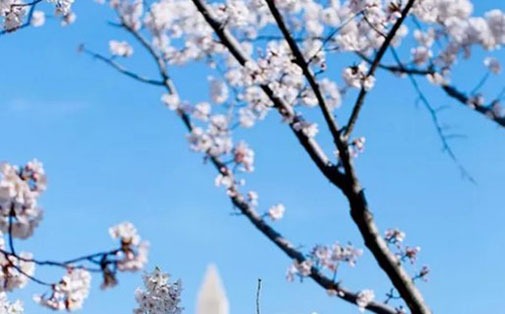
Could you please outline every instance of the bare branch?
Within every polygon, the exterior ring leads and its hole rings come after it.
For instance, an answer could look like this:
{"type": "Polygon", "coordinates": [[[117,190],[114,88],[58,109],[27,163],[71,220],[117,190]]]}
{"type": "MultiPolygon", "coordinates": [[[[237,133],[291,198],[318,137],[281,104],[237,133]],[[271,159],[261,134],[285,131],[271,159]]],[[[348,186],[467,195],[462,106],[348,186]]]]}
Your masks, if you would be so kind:
{"type": "Polygon", "coordinates": [[[256,299],[256,314],[260,314],[261,313],[260,308],[260,299],[261,285],[262,281],[261,278],[258,278],[257,286],[256,299]]]}
{"type": "Polygon", "coordinates": [[[98,60],[102,61],[116,70],[125,75],[143,83],[158,86],[164,86],[164,82],[162,81],[151,79],[138,74],[128,70],[124,67],[118,63],[113,60],[112,58],[108,58],[98,53],[92,51],[88,49],[83,45],[79,46],[79,50],[89,55],[98,60]]]}
{"type": "MultiPolygon", "coordinates": [[[[456,87],[449,84],[445,83],[441,85],[442,90],[446,93],[446,95],[456,100],[461,104],[485,116],[504,128],[505,126],[505,116],[499,115],[493,110],[493,106],[501,99],[498,97],[492,101],[487,105],[484,105],[473,102],[472,99],[456,87]]],[[[401,62],[396,65],[389,65],[379,64],[378,67],[380,68],[396,74],[402,74],[423,76],[436,73],[435,69],[419,69],[405,66],[401,62]]],[[[373,61],[363,55],[359,55],[363,60],[369,63],[373,61]]]]}
{"type": "Polygon", "coordinates": [[[466,169],[461,163],[458,158],[449,144],[445,133],[440,123],[437,112],[431,105],[426,97],[422,92],[417,82],[412,74],[407,74],[410,80],[418,95],[419,99],[428,111],[435,127],[437,133],[442,143],[442,147],[443,149],[457,166],[460,170],[463,177],[469,179],[471,182],[476,183],[474,179],[466,169]]]}

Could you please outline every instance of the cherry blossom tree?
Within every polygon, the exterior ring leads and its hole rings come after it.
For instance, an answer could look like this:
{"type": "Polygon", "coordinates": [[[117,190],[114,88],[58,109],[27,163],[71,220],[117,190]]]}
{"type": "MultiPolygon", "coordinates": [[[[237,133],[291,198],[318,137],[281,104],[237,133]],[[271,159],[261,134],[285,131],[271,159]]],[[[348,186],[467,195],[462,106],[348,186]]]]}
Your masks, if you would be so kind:
{"type": "MultiPolygon", "coordinates": [[[[110,0],[103,2],[117,14],[112,26],[124,30],[130,41],[110,39],[108,54],[83,45],[79,50],[122,74],[142,83],[159,87],[161,102],[180,119],[186,130],[189,147],[201,155],[216,171],[215,185],[223,189],[236,210],[293,261],[287,272],[288,280],[310,278],[330,295],[374,313],[433,313],[416,284],[429,275],[429,267],[416,265],[420,247],[404,244],[405,233],[397,228],[383,229],[377,225],[361,181],[355,160],[364,151],[366,134],[355,134],[355,128],[367,103],[371,89],[381,88],[379,76],[392,74],[399,80],[408,80],[422,105],[427,109],[443,147],[467,181],[474,180],[451,148],[447,132],[421,81],[428,80],[431,89],[441,91],[450,99],[501,127],[505,127],[505,115],[500,104],[505,94],[505,88],[494,95],[481,95],[482,85],[502,71],[496,53],[505,42],[505,13],[498,9],[475,15],[470,0],[350,0],[346,1],[246,0],[209,1],[199,0],[161,0],[149,2],[137,0],[110,0]],[[347,200],[351,219],[360,233],[365,247],[372,255],[393,286],[384,302],[376,300],[377,292],[367,288],[360,289],[345,287],[336,279],[340,267],[355,266],[364,249],[348,244],[318,245],[306,252],[298,248],[277,230],[274,224],[288,212],[282,203],[261,209],[258,202],[260,193],[246,184],[246,177],[254,172],[254,149],[243,140],[234,138],[237,128],[254,129],[269,114],[278,116],[293,135],[321,175],[347,200]],[[210,96],[193,104],[177,89],[180,83],[171,78],[171,69],[192,63],[207,65],[207,70],[199,79],[208,80],[210,96]],[[465,65],[467,59],[481,63],[488,71],[471,92],[459,89],[452,74],[456,68],[465,65]],[[158,77],[148,77],[123,65],[121,59],[136,57],[134,46],[144,50],[158,71],[158,77]],[[351,61],[344,65],[336,61],[342,56],[351,61]],[[472,57],[475,51],[484,52],[485,58],[472,57]],[[349,114],[342,113],[341,106],[351,108],[349,114]]],[[[105,266],[99,263],[106,287],[115,283],[115,270],[139,269],[144,249],[131,224],[113,228],[110,235],[121,240],[120,249],[58,264],[65,267],[76,262],[106,260],[105,266]],[[107,260],[119,254],[126,260],[107,260]]],[[[146,289],[136,293],[140,306],[135,313],[179,313],[179,283],[170,284],[167,275],[158,270],[144,277],[146,289]],[[167,300],[158,294],[170,296],[167,300]]],[[[19,221],[21,213],[16,212],[19,191],[6,193],[2,226],[9,239],[30,236],[39,220],[36,210],[24,213],[25,200],[19,207],[27,217],[19,221]]],[[[1,2],[5,32],[11,32],[31,24],[37,26],[43,23],[43,14],[33,9],[40,1],[24,4],[17,0],[1,2]]],[[[59,285],[52,285],[52,293],[38,298],[40,303],[61,310],[81,301],[86,295],[77,284],[77,297],[71,297],[64,286],[77,278],[85,287],[88,275],[78,267],[72,267],[59,285]]],[[[4,180],[23,181],[30,193],[38,194],[39,167],[30,164],[23,168],[12,167],[4,171],[4,180]]],[[[13,245],[3,250],[8,267],[16,269],[18,283],[31,277],[29,263],[44,264],[28,255],[16,254],[13,245]]],[[[56,12],[67,23],[75,19],[70,10],[71,1],[55,1],[56,12]]]]}

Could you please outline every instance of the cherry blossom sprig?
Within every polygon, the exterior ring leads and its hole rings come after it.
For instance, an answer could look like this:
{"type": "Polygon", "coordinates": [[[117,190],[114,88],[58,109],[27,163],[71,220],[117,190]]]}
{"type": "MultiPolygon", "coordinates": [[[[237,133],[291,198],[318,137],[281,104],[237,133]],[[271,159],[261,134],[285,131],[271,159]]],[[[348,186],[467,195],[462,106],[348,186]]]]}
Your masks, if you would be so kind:
{"type": "Polygon", "coordinates": [[[335,280],[340,265],[344,263],[352,267],[356,266],[357,259],[363,254],[362,250],[356,248],[350,244],[344,246],[337,242],[331,246],[317,245],[313,248],[304,261],[300,263],[296,259],[288,269],[286,277],[288,281],[293,281],[296,276],[301,280],[305,277],[309,276],[313,267],[322,272],[328,269],[333,275],[333,280],[335,280]]]}
{"type": "MultiPolygon", "coordinates": [[[[38,198],[46,188],[47,182],[46,176],[42,163],[37,160],[33,160],[21,167],[6,163],[0,163],[0,293],[22,288],[30,281],[49,287],[50,291],[35,297],[35,301],[42,305],[55,310],[73,310],[81,308],[84,301],[89,293],[91,272],[102,272],[103,279],[102,288],[113,287],[117,282],[116,275],[117,271],[139,271],[147,262],[148,243],[141,240],[133,224],[125,222],[109,229],[111,237],[120,241],[119,248],[108,251],[87,255],[61,262],[35,259],[32,253],[26,252],[18,253],[15,247],[14,238],[25,239],[31,237],[42,219],[42,211],[38,204],[38,198]],[[34,274],[36,266],[55,266],[65,269],[66,274],[57,283],[52,283],[38,279],[34,274]],[[9,238],[6,245],[5,237],[9,238]]],[[[6,303],[4,307],[11,307],[13,312],[19,310],[18,305],[10,305],[6,303]]]]}
{"type": "MultiPolygon", "coordinates": [[[[0,30],[0,36],[9,33],[25,28],[29,26],[38,27],[42,26],[45,22],[46,14],[43,10],[36,10],[37,6],[45,0],[34,0],[29,2],[25,2],[21,0],[2,0],[0,3],[0,22],[2,25],[3,30],[0,30]]],[[[75,0],[47,0],[54,8],[55,15],[61,18],[61,24],[64,26],[73,23],[75,20],[75,15],[70,8],[75,0]]]]}
{"type": "MultiPolygon", "coordinates": [[[[397,228],[390,228],[385,231],[384,238],[388,245],[393,246],[396,250],[395,254],[396,254],[399,263],[409,262],[410,265],[414,265],[417,261],[418,256],[421,249],[419,246],[408,246],[403,243],[406,237],[406,233],[397,228]]],[[[412,283],[420,279],[427,282],[427,276],[430,271],[428,266],[422,266],[420,270],[415,272],[412,278],[412,283]]],[[[386,295],[386,304],[393,300],[401,300],[401,297],[397,293],[397,291],[392,287],[386,295]]]]}

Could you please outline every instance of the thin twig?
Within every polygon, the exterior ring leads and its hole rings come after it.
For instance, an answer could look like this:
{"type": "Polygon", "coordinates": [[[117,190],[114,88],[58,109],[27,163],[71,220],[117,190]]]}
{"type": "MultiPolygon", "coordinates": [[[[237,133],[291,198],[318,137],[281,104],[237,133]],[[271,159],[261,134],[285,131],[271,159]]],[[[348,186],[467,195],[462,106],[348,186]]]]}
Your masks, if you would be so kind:
{"type": "Polygon", "coordinates": [[[118,63],[113,60],[112,58],[108,58],[100,54],[95,52],[88,49],[82,45],[79,50],[105,63],[121,73],[143,83],[158,86],[164,86],[163,81],[156,80],[145,77],[133,72],[128,70],[124,67],[118,63]]]}
{"type": "Polygon", "coordinates": [[[262,281],[261,278],[258,278],[257,284],[256,299],[256,314],[260,314],[260,294],[262,281]]]}

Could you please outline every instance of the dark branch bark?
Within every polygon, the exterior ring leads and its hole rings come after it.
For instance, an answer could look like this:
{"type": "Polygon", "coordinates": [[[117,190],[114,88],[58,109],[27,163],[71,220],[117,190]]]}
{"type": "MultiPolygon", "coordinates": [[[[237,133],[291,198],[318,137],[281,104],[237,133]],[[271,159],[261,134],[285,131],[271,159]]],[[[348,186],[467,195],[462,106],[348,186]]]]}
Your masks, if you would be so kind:
{"type": "Polygon", "coordinates": [[[336,145],[340,137],[337,123],[332,114],[322,94],[318,84],[312,72],[311,72],[309,63],[306,61],[295,40],[292,36],[285,23],[280,12],[276,7],[273,0],[266,0],[269,8],[274,18],[290,48],[295,58],[295,63],[302,69],[303,73],[315,95],[321,109],[324,118],[332,136],[335,144],[336,145]]]}
{"type": "MultiPolygon", "coordinates": [[[[281,115],[289,120],[291,120],[289,124],[291,129],[299,141],[302,146],[322,173],[323,173],[329,181],[342,183],[343,174],[338,171],[337,167],[333,166],[321,148],[315,140],[306,136],[301,130],[296,130],[294,126],[296,122],[300,121],[291,106],[277,96],[268,85],[259,85],[272,102],[281,115]]],[[[234,58],[243,66],[248,62],[253,62],[242,51],[239,43],[231,33],[226,29],[224,25],[219,22],[214,18],[204,2],[200,0],[192,0],[199,11],[203,16],[207,22],[212,28],[222,43],[229,51],[234,58]]]]}
{"type": "Polygon", "coordinates": [[[442,88],[448,96],[455,99],[465,106],[470,107],[477,112],[482,114],[495,122],[501,126],[505,128],[505,116],[500,116],[496,114],[493,110],[493,103],[487,105],[483,105],[472,103],[471,99],[466,95],[455,87],[447,84],[443,84],[442,88]]]}

